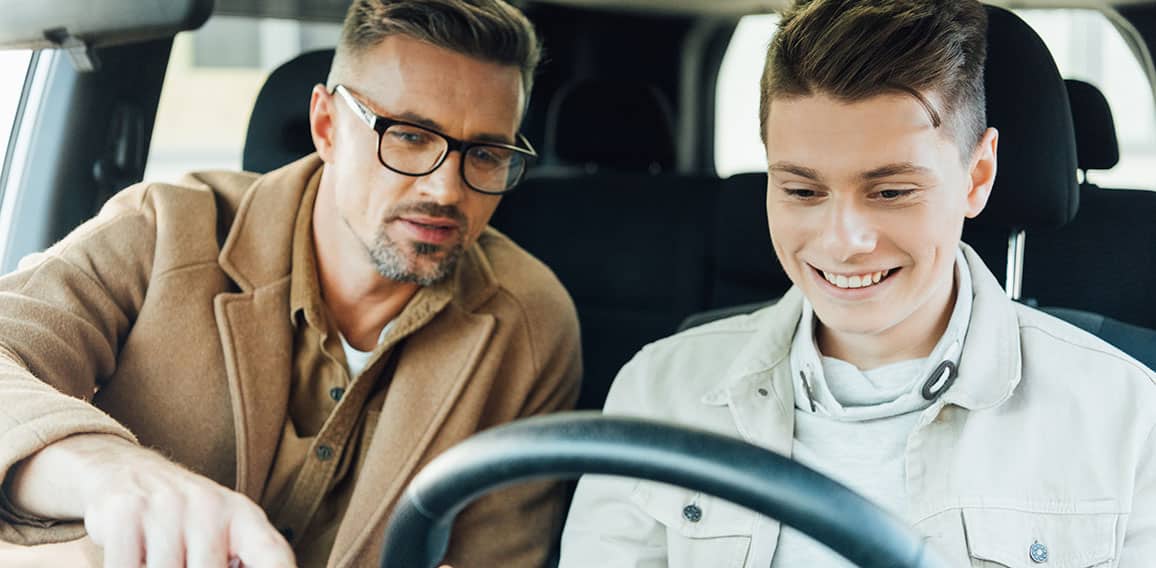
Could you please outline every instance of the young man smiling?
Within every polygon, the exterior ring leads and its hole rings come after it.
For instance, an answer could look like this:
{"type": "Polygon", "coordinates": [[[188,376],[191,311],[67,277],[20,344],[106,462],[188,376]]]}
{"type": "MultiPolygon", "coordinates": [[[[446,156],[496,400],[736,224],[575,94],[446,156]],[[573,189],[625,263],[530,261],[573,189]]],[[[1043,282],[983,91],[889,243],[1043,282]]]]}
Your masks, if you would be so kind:
{"type": "MultiPolygon", "coordinates": [[[[1156,376],[1137,362],[1086,333],[1010,300],[975,252],[960,242],[963,220],[981,214],[996,179],[998,132],[985,126],[983,76],[987,16],[980,2],[965,0],[797,0],[784,16],[768,51],[762,83],[761,126],[768,159],[767,214],[774,250],[794,286],[775,306],[703,326],[647,346],[621,371],[609,395],[605,412],[658,418],[718,431],[778,451],[841,481],[915,526],[953,565],[1020,566],[1048,562],[1068,566],[1148,566],[1156,552],[1156,466],[1152,434],[1156,425],[1156,376]]],[[[646,482],[588,475],[578,486],[563,538],[562,566],[846,566],[846,561],[791,529],[709,496],[646,482]]]]}
{"type": "MultiPolygon", "coordinates": [[[[0,539],[31,545],[90,536],[108,568],[148,566],[221,567],[238,560],[246,566],[365,566],[377,563],[384,525],[407,483],[424,463],[479,430],[522,417],[571,407],[577,395],[580,366],[577,320],[571,300],[547,268],[486,225],[504,193],[518,182],[533,151],[518,131],[540,53],[535,33],[525,16],[500,0],[355,0],[351,6],[327,85],[316,85],[309,102],[310,126],[317,153],[264,176],[221,172],[193,174],[179,185],[141,184],[118,194],[95,219],[0,282],[0,476],[0,539]]],[[[459,516],[446,561],[459,566],[541,566],[561,523],[563,497],[557,484],[534,484],[483,499],[459,516]]]]}

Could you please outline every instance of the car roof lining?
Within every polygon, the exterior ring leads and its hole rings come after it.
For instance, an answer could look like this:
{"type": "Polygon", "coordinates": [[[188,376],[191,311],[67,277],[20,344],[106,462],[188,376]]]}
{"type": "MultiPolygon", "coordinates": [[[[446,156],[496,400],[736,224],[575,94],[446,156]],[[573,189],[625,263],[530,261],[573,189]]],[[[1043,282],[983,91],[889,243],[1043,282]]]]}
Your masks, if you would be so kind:
{"type": "MultiPolygon", "coordinates": [[[[698,16],[737,16],[756,13],[768,13],[785,8],[790,0],[509,0],[514,4],[524,8],[534,4],[552,4],[583,8],[598,11],[618,11],[675,14],[698,16]]],[[[340,22],[349,3],[326,0],[217,0],[216,13],[228,15],[267,17],[303,20],[340,22]]],[[[1007,8],[1101,8],[1135,4],[1151,3],[1152,0],[985,0],[985,2],[1007,8]]]]}

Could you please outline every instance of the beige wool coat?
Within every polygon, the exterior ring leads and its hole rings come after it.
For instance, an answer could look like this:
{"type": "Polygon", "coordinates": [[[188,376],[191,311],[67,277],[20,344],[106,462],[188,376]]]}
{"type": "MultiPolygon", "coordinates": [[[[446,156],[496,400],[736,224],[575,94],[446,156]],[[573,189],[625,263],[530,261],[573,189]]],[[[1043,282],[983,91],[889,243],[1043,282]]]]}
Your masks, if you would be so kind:
{"type": "MultiPolygon", "coordinates": [[[[0,279],[0,474],[47,445],[77,433],[111,433],[158,449],[176,461],[258,502],[265,486],[287,410],[293,334],[288,310],[293,225],[307,181],[323,163],[314,155],[266,175],[221,172],[192,174],[178,185],[138,184],[116,195],[99,214],[47,251],[25,259],[19,270],[0,279]]],[[[477,431],[522,417],[570,408],[576,399],[581,371],[577,318],[571,299],[549,269],[498,232],[488,228],[466,252],[453,278],[453,299],[405,342],[354,494],[336,538],[328,566],[375,566],[389,514],[412,476],[433,457],[477,431]]],[[[557,484],[527,484],[486,497],[458,516],[447,560],[458,567],[540,566],[561,523],[563,492],[557,484]]],[[[0,539],[21,545],[76,539],[84,534],[80,522],[41,524],[10,509],[0,511],[0,539]]]]}

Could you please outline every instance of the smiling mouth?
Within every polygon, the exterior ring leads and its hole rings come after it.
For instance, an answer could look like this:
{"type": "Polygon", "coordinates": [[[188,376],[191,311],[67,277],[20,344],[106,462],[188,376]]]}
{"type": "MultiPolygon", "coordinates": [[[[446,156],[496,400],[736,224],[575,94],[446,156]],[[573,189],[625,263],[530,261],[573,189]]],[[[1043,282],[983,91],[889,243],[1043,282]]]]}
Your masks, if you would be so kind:
{"type": "Polygon", "coordinates": [[[821,270],[812,266],[812,268],[824,279],[834,286],[841,289],[855,289],[871,287],[877,285],[896,273],[902,269],[899,268],[887,269],[880,271],[870,272],[858,274],[838,274],[821,270]]]}

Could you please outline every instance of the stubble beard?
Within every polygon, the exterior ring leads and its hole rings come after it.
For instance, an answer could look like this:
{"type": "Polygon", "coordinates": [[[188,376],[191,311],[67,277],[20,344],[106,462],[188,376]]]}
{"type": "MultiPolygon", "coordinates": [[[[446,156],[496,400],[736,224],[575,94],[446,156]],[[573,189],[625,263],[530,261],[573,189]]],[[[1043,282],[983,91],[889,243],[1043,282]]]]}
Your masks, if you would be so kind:
{"type": "Polygon", "coordinates": [[[452,274],[464,252],[463,236],[468,230],[465,216],[455,207],[438,205],[430,203],[418,203],[400,206],[390,215],[390,219],[380,225],[372,243],[368,244],[367,249],[377,271],[381,276],[398,282],[416,284],[420,286],[431,286],[444,280],[452,274]],[[413,212],[455,219],[460,225],[459,241],[447,247],[424,242],[397,242],[386,233],[389,222],[395,220],[404,212],[413,212]]]}
{"type": "Polygon", "coordinates": [[[453,273],[464,251],[463,245],[459,242],[448,248],[421,242],[414,242],[411,246],[392,240],[382,228],[377,234],[369,252],[376,269],[381,276],[398,282],[416,284],[420,286],[430,286],[441,282],[453,273]],[[434,259],[439,253],[443,256],[439,261],[434,259]]]}

